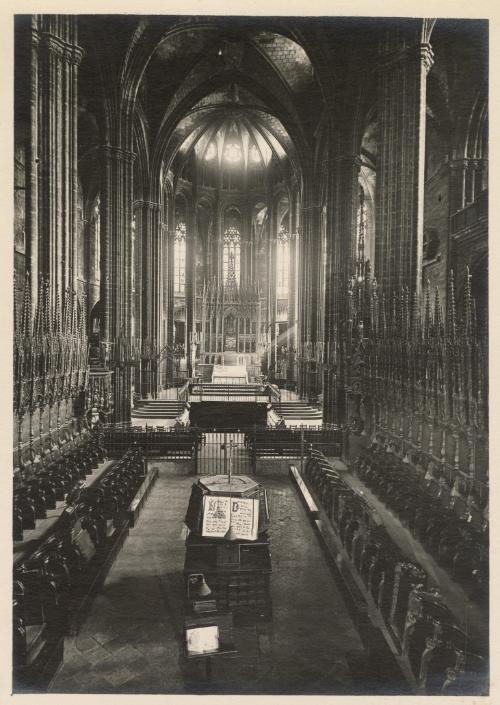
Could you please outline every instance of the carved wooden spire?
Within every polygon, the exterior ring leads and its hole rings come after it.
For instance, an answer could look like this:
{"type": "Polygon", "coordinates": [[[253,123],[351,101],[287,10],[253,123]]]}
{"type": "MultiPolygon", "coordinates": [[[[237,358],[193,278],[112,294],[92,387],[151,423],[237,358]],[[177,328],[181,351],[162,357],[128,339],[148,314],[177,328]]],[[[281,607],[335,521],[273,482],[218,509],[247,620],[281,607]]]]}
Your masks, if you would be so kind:
{"type": "Polygon", "coordinates": [[[21,322],[21,332],[23,337],[27,338],[32,336],[32,313],[31,298],[30,277],[29,272],[27,272],[25,281],[21,322]]]}
{"type": "Polygon", "coordinates": [[[456,304],[455,295],[454,274],[452,269],[450,272],[449,285],[449,289],[447,305],[447,312],[446,333],[448,338],[454,342],[457,338],[456,304]]]}
{"type": "Polygon", "coordinates": [[[59,289],[57,289],[56,294],[56,306],[53,323],[54,323],[54,332],[58,334],[62,333],[62,320],[61,301],[59,289]]]}
{"type": "Polygon", "coordinates": [[[415,292],[413,295],[413,302],[412,319],[411,323],[412,327],[412,340],[416,341],[421,338],[421,319],[419,301],[418,296],[415,292]]]}
{"type": "Polygon", "coordinates": [[[466,273],[464,289],[464,321],[465,335],[468,340],[471,340],[472,336],[472,320],[473,316],[472,311],[471,276],[468,265],[466,268],[466,273]]]}
{"type": "Polygon", "coordinates": [[[382,292],[382,295],[380,307],[380,324],[379,322],[380,336],[384,339],[387,334],[387,330],[386,307],[386,301],[385,292],[382,292]]]}
{"type": "Polygon", "coordinates": [[[44,296],[44,286],[43,277],[40,277],[39,284],[39,289],[37,301],[37,305],[35,314],[34,329],[34,335],[38,337],[42,337],[43,325],[43,318],[44,296]]]}
{"type": "Polygon", "coordinates": [[[410,303],[410,299],[409,290],[406,286],[403,293],[403,311],[402,316],[403,334],[405,339],[409,339],[410,335],[411,326],[410,303]]]}
{"type": "Polygon", "coordinates": [[[437,284],[435,288],[434,307],[434,331],[436,338],[444,338],[444,329],[442,315],[441,305],[440,300],[439,289],[437,284]]]}
{"type": "Polygon", "coordinates": [[[427,277],[424,296],[424,339],[429,340],[431,334],[432,322],[431,300],[430,283],[429,279],[427,277]]]}

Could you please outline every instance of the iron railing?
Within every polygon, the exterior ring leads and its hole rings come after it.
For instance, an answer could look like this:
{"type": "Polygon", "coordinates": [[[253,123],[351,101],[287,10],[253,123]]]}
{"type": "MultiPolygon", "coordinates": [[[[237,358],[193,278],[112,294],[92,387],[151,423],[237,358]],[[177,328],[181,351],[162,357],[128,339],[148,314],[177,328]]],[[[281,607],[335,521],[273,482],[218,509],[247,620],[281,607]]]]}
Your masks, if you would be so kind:
{"type": "Polygon", "coordinates": [[[193,460],[195,472],[206,474],[216,474],[228,472],[229,456],[238,467],[233,468],[235,472],[255,472],[258,460],[299,458],[303,460],[312,448],[322,452],[329,457],[341,457],[343,453],[343,430],[337,426],[329,425],[310,427],[279,428],[255,425],[238,429],[211,431],[191,426],[187,428],[153,426],[135,427],[128,424],[112,424],[102,428],[102,442],[111,458],[121,456],[131,446],[139,446],[147,456],[175,460],[193,460]]]}

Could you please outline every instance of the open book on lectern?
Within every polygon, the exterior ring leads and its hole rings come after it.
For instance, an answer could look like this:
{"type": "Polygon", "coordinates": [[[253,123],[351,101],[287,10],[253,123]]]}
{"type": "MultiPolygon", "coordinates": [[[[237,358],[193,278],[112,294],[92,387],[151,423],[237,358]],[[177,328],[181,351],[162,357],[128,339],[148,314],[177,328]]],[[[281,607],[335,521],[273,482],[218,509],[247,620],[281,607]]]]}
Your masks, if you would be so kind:
{"type": "Polygon", "coordinates": [[[259,510],[259,499],[209,495],[204,495],[203,500],[203,514],[202,533],[203,537],[223,538],[231,526],[233,539],[239,540],[256,540],[258,536],[259,510]]]}

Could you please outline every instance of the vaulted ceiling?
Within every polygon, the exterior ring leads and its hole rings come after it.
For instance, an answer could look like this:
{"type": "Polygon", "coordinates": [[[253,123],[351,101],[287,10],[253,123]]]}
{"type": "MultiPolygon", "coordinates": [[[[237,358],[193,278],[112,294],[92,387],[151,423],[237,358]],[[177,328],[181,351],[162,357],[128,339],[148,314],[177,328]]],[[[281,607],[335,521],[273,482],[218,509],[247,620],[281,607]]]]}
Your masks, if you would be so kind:
{"type": "MultiPolygon", "coordinates": [[[[232,119],[238,124],[239,139],[256,146],[264,160],[269,149],[276,160],[287,160],[293,174],[323,159],[329,144],[324,138],[327,114],[336,124],[352,125],[349,149],[362,151],[367,158],[376,162],[376,99],[378,43],[389,25],[397,33],[398,23],[419,42],[426,21],[383,18],[279,18],[265,17],[93,15],[79,17],[80,41],[86,53],[80,68],[81,113],[79,122],[82,159],[110,139],[109,134],[125,134],[130,127],[127,116],[133,115],[133,151],[137,151],[142,172],[156,179],[170,170],[177,170],[194,149],[197,155],[207,149],[215,135],[226,134],[232,119]]],[[[452,139],[460,144],[473,101],[482,106],[484,99],[475,95],[483,77],[486,59],[467,36],[468,56],[462,56],[462,34],[476,31],[472,22],[465,25],[458,20],[438,20],[431,39],[436,61],[428,79],[428,113],[446,137],[451,114],[463,113],[464,119],[457,129],[462,132],[452,139]],[[463,86],[454,67],[465,60],[472,67],[470,85],[463,86]]],[[[477,43],[484,54],[484,43],[477,43]]]]}

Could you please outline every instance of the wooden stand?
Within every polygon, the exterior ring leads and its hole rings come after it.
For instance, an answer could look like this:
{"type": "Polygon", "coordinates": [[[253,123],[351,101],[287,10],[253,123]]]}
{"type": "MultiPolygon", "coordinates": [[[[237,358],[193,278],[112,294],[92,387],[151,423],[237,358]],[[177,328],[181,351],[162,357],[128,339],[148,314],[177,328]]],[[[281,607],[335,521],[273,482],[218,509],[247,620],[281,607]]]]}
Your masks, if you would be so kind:
{"type": "Polygon", "coordinates": [[[193,595],[189,593],[190,580],[197,575],[203,575],[210,592],[209,598],[216,601],[219,610],[232,610],[238,622],[259,619],[266,620],[270,619],[272,612],[270,589],[271,560],[268,537],[263,533],[256,542],[232,543],[228,549],[228,542],[205,539],[190,535],[187,540],[184,573],[188,598],[193,600],[193,595]]]}
{"type": "Polygon", "coordinates": [[[186,618],[184,624],[184,642],[185,646],[184,655],[188,661],[204,659],[205,665],[205,681],[210,682],[212,678],[212,660],[216,657],[235,655],[237,651],[234,645],[233,624],[233,615],[229,612],[222,612],[208,615],[193,615],[186,618]],[[215,625],[219,627],[219,645],[218,649],[211,652],[199,653],[192,653],[187,650],[187,633],[189,629],[215,625]]]}

